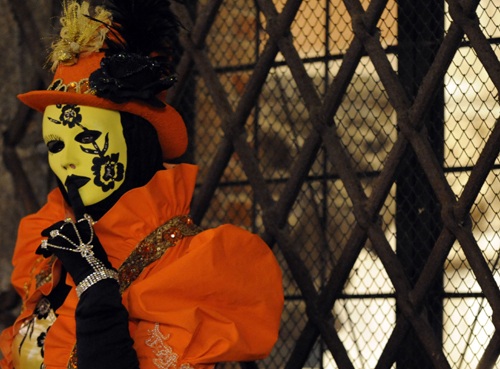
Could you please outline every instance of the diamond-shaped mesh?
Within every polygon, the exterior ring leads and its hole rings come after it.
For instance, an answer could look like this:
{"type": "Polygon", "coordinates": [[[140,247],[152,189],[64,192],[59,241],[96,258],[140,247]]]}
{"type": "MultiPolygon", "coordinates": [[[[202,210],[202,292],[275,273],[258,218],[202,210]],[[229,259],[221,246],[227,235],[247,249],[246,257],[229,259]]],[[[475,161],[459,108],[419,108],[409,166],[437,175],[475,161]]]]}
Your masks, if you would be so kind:
{"type": "Polygon", "coordinates": [[[445,310],[443,322],[444,337],[443,344],[443,348],[452,368],[477,367],[487,344],[493,335],[494,329],[491,319],[492,311],[490,306],[484,298],[450,298],[445,300],[445,310]]]}
{"type": "Polygon", "coordinates": [[[390,103],[377,74],[369,58],[362,58],[354,77],[349,86],[342,104],[336,115],[337,133],[341,139],[344,146],[348,149],[354,169],[362,173],[367,173],[381,170],[384,161],[397,138],[395,112],[390,103]]]}
{"type": "MultiPolygon", "coordinates": [[[[336,324],[338,328],[339,337],[348,351],[355,368],[366,368],[375,367],[378,360],[390,336],[395,324],[395,316],[393,312],[395,308],[395,300],[386,298],[360,299],[353,298],[348,300],[339,299],[335,305],[333,313],[336,318],[336,324]]],[[[327,358],[333,357],[330,352],[327,358]]],[[[329,366],[334,365],[333,360],[329,366]]]]}
{"type": "MultiPolygon", "coordinates": [[[[500,348],[500,226],[500,161],[500,136],[498,92],[500,87],[499,4],[491,0],[363,0],[199,0],[174,3],[174,9],[184,26],[177,85],[167,100],[182,113],[190,133],[190,148],[185,159],[201,166],[192,207],[193,217],[205,228],[229,222],[261,235],[282,265],[285,303],[278,342],[268,358],[257,362],[219,364],[219,368],[487,368],[498,367],[500,348]]],[[[13,170],[15,180],[21,183],[24,177],[13,170]]],[[[12,149],[18,142],[6,142],[5,146],[12,149]]],[[[16,154],[6,149],[5,160],[16,154]]]]}

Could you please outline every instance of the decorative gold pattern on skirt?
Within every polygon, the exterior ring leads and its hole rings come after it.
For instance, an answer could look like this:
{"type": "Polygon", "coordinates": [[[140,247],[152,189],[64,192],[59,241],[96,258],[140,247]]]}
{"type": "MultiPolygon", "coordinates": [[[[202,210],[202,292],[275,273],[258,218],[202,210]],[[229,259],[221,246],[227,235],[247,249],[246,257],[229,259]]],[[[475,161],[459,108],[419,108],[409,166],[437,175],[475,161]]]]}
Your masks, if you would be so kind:
{"type": "MultiPolygon", "coordinates": [[[[142,240],[134,249],[121,265],[118,270],[121,295],[134,282],[146,267],[163,256],[168,249],[174,246],[185,237],[195,236],[203,230],[196,225],[188,215],[183,215],[174,217],[158,228],[142,240]]],[[[77,369],[77,365],[76,342],[70,357],[67,368],[70,369],[77,369]]]]}
{"type": "MultiPolygon", "coordinates": [[[[148,334],[149,338],[145,342],[146,345],[152,349],[156,357],[152,360],[155,366],[160,369],[178,369],[177,363],[179,355],[173,352],[173,349],[165,342],[170,338],[170,334],[164,336],[161,332],[159,328],[159,323],[155,323],[154,329],[148,330],[148,334]]],[[[182,364],[179,369],[194,369],[192,365],[188,364],[182,364]]]]}
{"type": "Polygon", "coordinates": [[[45,267],[35,276],[36,283],[36,287],[37,289],[43,285],[52,281],[52,267],[56,260],[57,259],[55,255],[52,255],[49,261],[45,267]]]}
{"type": "Polygon", "coordinates": [[[76,342],[75,344],[70,355],[68,363],[68,369],[76,369],[77,367],[77,351],[76,342]]]}
{"type": "Polygon", "coordinates": [[[39,257],[34,263],[30,272],[29,277],[27,282],[25,282],[23,287],[24,293],[23,304],[21,308],[21,312],[25,312],[25,303],[29,297],[29,293],[32,283],[34,277],[36,284],[37,289],[42,285],[51,281],[52,279],[52,266],[57,258],[53,255],[47,264],[38,274],[34,276],[36,270],[38,266],[44,259],[43,257],[39,257]]]}
{"type": "Polygon", "coordinates": [[[39,257],[34,263],[30,272],[28,280],[25,282],[23,287],[24,293],[22,311],[24,311],[25,307],[25,303],[27,300],[29,296],[29,291],[31,287],[33,276],[37,267],[43,259],[43,257],[39,257]]]}

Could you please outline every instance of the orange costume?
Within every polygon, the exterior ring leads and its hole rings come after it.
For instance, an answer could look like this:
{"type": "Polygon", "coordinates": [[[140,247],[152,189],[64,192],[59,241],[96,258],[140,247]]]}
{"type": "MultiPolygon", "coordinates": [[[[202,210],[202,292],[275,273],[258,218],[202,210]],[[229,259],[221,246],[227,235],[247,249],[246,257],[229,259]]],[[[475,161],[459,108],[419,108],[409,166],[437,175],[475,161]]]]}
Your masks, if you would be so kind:
{"type": "MultiPolygon", "coordinates": [[[[196,178],[197,168],[183,163],[172,169],[159,171],[147,185],[128,192],[93,226],[113,266],[118,270],[122,302],[129,314],[129,328],[141,369],[212,368],[215,363],[226,361],[247,361],[267,357],[277,338],[283,301],[280,269],[271,251],[259,237],[237,227],[227,225],[201,232],[187,216],[196,178]]],[[[22,313],[13,326],[5,330],[0,337],[0,347],[4,356],[0,366],[4,369],[12,369],[16,354],[13,344],[23,324],[31,318],[39,300],[58,284],[62,265],[55,257],[46,259],[34,253],[42,241],[41,231],[66,216],[70,210],[65,204],[60,190],[56,189],[49,195],[47,204],[37,213],[24,218],[21,223],[14,258],[13,284],[24,300],[22,313]]],[[[63,304],[56,310],[57,318],[46,335],[44,365],[49,369],[72,367],[72,359],[76,357],[75,312],[78,302],[73,281],[68,275],[65,283],[73,287],[63,304]]]]}

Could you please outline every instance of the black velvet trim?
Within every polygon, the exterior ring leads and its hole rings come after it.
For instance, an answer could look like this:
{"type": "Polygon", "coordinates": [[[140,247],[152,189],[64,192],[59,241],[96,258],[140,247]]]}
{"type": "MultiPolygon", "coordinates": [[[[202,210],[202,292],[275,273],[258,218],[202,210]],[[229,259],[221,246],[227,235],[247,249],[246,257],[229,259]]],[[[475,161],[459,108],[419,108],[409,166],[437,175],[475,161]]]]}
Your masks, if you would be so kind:
{"type": "Polygon", "coordinates": [[[57,285],[55,286],[47,297],[50,303],[51,308],[55,311],[62,305],[67,296],[71,289],[70,285],[69,287],[65,282],[67,271],[62,266],[60,279],[57,285]]]}
{"type": "Polygon", "coordinates": [[[98,282],[83,293],[75,311],[77,344],[77,361],[78,369],[107,369],[111,368],[130,369],[139,369],[139,363],[136,352],[133,347],[134,341],[130,336],[128,324],[128,312],[122,304],[118,283],[110,278],[98,282]]]}

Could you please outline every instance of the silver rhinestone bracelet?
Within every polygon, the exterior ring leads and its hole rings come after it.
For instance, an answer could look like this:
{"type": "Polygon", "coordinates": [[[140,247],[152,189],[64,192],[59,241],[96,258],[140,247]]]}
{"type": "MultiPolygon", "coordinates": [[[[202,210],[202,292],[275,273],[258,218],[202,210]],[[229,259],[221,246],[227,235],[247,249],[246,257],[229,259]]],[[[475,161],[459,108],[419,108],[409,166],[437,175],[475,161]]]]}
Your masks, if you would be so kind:
{"type": "Polygon", "coordinates": [[[96,271],[88,276],[82,281],[78,285],[76,288],[76,291],[78,298],[89,288],[98,282],[105,279],[115,279],[118,283],[118,274],[115,270],[107,269],[103,269],[96,271]]]}

